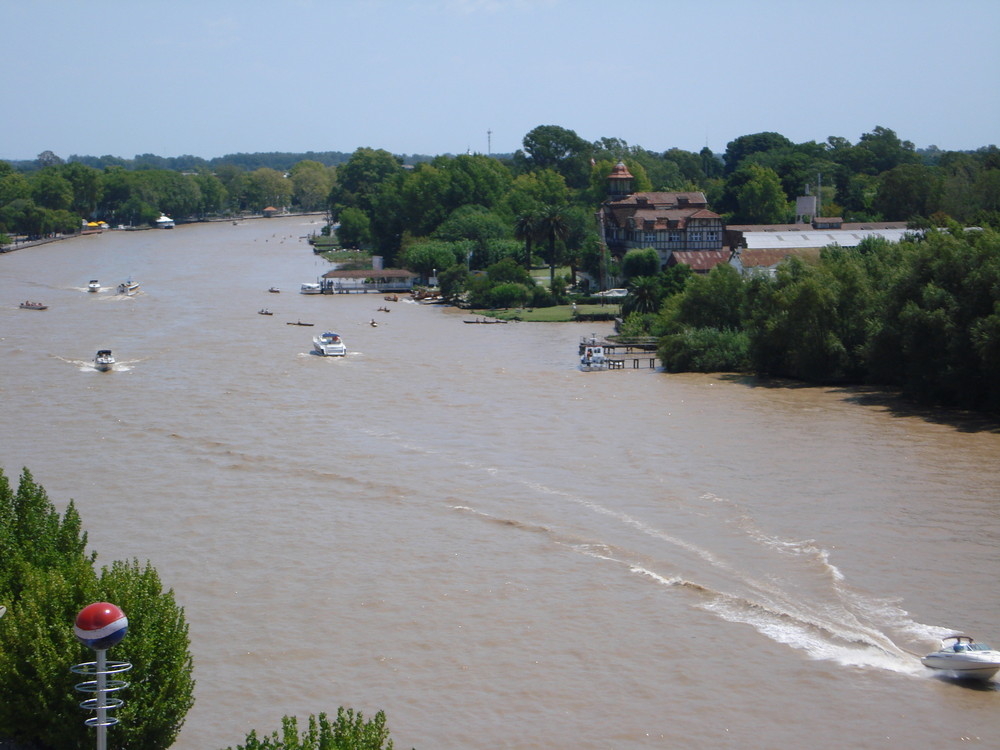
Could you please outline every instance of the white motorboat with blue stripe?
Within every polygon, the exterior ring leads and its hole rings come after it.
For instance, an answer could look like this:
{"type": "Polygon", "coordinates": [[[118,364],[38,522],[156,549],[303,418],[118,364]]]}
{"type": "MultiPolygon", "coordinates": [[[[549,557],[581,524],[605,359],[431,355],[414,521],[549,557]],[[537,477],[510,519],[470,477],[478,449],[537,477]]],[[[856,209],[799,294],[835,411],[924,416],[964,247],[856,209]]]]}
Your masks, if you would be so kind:
{"type": "Polygon", "coordinates": [[[977,643],[971,637],[964,635],[954,635],[944,638],[940,649],[921,658],[921,661],[926,667],[947,673],[951,676],[969,679],[990,680],[1000,669],[1000,652],[985,644],[977,643]]]}

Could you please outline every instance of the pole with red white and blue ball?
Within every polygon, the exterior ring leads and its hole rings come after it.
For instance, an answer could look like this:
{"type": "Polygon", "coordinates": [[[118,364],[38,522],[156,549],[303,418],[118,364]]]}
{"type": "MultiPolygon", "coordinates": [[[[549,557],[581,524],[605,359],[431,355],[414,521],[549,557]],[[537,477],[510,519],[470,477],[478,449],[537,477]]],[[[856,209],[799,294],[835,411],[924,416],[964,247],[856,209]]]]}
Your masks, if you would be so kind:
{"type": "Polygon", "coordinates": [[[94,695],[80,703],[81,708],[95,711],[96,715],[85,720],[87,726],[95,727],[97,731],[97,750],[106,750],[106,728],[118,724],[118,718],[108,716],[108,711],[122,706],[125,701],[108,695],[129,686],[127,682],[117,679],[108,680],[108,676],[126,672],[133,666],[126,662],[109,662],[106,657],[106,650],[121,642],[128,630],[128,619],[120,608],[113,604],[105,602],[98,602],[89,605],[79,612],[75,622],[74,634],[81,643],[95,651],[96,660],[75,665],[71,668],[72,672],[94,678],[75,685],[77,691],[94,695]]]}

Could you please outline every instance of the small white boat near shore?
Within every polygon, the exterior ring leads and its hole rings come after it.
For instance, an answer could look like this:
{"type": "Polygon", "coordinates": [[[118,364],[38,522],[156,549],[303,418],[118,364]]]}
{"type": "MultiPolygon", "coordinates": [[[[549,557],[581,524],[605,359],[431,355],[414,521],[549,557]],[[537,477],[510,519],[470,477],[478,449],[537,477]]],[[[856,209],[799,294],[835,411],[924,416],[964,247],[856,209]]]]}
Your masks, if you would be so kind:
{"type": "Polygon", "coordinates": [[[346,346],[341,336],[334,332],[327,331],[313,338],[314,351],[323,356],[345,356],[347,353],[346,346]]]}
{"type": "Polygon", "coordinates": [[[318,283],[313,283],[307,282],[301,284],[300,293],[305,294],[321,294],[322,292],[321,285],[318,283]]]}
{"type": "Polygon", "coordinates": [[[921,658],[921,663],[930,668],[957,678],[981,680],[990,680],[1000,669],[1000,652],[985,644],[977,643],[971,637],[963,635],[955,635],[944,638],[940,649],[921,658]]]}
{"type": "Polygon", "coordinates": [[[603,346],[594,344],[586,346],[580,360],[580,368],[585,371],[601,370],[606,369],[607,365],[605,354],[603,346]]]}

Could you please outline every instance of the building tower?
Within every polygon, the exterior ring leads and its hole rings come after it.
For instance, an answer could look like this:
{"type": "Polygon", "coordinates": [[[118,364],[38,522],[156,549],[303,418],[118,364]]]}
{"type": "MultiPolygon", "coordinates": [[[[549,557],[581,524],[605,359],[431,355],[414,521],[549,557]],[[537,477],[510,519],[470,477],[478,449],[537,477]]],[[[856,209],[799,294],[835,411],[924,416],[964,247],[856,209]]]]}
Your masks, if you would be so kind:
{"type": "Polygon", "coordinates": [[[608,201],[616,201],[621,200],[632,194],[634,177],[629,171],[623,161],[619,161],[608,176],[608,201]]]}

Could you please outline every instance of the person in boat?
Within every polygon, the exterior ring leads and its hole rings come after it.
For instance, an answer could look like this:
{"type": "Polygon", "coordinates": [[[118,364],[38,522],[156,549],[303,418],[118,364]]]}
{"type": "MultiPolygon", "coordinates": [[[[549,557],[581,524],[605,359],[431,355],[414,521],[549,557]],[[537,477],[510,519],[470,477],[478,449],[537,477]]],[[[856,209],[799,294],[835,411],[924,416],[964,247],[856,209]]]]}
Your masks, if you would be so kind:
{"type": "Polygon", "coordinates": [[[967,652],[968,648],[967,644],[957,640],[953,647],[954,652],[967,652]]]}

